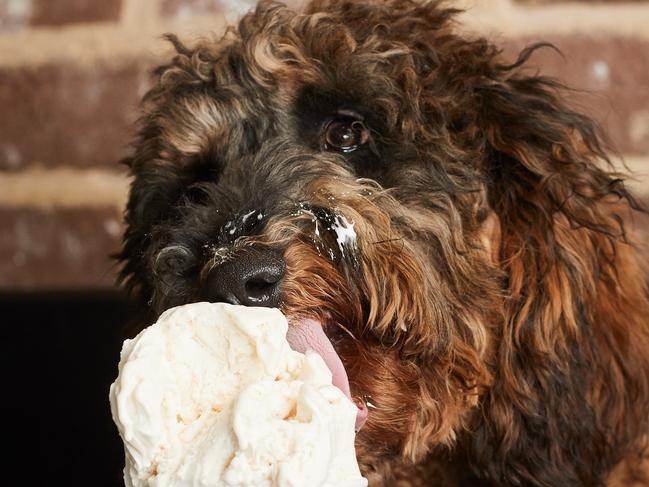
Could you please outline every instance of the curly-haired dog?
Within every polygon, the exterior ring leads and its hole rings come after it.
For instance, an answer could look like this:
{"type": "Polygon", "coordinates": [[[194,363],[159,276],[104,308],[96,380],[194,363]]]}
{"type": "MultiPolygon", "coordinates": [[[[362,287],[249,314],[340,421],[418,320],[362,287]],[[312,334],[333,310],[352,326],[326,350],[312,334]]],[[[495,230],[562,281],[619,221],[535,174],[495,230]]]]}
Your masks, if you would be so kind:
{"type": "Polygon", "coordinates": [[[346,367],[353,398],[359,403],[359,427],[370,413],[356,440],[359,462],[371,485],[579,486],[649,484],[640,467],[649,421],[649,305],[645,272],[622,224],[638,207],[612,170],[594,122],[565,106],[562,87],[550,79],[525,73],[524,65],[534,49],[525,49],[515,63],[507,65],[494,44],[456,33],[453,11],[437,1],[391,0],[375,1],[315,0],[303,14],[265,1],[220,40],[205,40],[190,48],[170,36],[178,55],[157,71],[157,84],[145,98],[139,136],[129,163],[134,178],[127,210],[122,279],[157,313],[172,306],[203,299],[279,307],[295,322],[308,318],[322,325],[346,367]]]}

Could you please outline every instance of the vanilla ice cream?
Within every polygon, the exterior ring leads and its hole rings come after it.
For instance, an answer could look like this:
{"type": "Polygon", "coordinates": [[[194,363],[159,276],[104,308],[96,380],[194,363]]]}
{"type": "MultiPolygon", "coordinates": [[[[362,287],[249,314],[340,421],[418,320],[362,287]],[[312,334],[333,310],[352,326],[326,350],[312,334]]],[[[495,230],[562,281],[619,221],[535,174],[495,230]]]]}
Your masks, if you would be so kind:
{"type": "Polygon", "coordinates": [[[226,304],[197,303],[171,309],[162,314],[157,323],[141,332],[135,339],[125,341],[121,354],[118,377],[110,389],[111,411],[125,445],[126,464],[124,474],[126,487],[153,487],[288,486],[364,487],[368,483],[360,474],[354,451],[354,430],[358,409],[339,388],[332,385],[332,375],[321,355],[308,351],[304,354],[291,349],[286,339],[288,324],[281,312],[275,309],[234,306],[226,304]]]}

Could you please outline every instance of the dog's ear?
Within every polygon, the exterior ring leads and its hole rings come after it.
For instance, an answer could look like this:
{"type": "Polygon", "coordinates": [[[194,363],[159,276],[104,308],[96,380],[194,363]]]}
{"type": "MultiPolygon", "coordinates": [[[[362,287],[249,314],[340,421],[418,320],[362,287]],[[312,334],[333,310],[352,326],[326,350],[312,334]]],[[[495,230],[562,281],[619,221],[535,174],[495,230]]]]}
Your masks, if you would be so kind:
{"type": "Polygon", "coordinates": [[[205,197],[203,183],[218,180],[221,156],[217,151],[218,145],[210,143],[207,128],[218,125],[209,116],[215,112],[210,104],[210,97],[204,94],[207,65],[215,59],[207,47],[195,50],[187,48],[174,35],[167,35],[166,39],[173,44],[176,54],[170,62],[157,68],[153,73],[153,85],[141,102],[141,116],[138,122],[138,132],[133,144],[131,155],[122,161],[129,169],[132,179],[125,216],[127,227],[121,252],[116,256],[123,264],[119,279],[129,290],[145,301],[150,300],[152,291],[150,280],[151,241],[163,246],[167,237],[168,226],[181,218],[184,207],[205,197]]]}
{"type": "Polygon", "coordinates": [[[512,485],[600,485],[601,479],[647,428],[649,396],[649,362],[646,358],[649,342],[646,318],[649,314],[644,279],[635,251],[628,241],[623,222],[638,206],[625,187],[621,176],[613,172],[597,127],[589,118],[567,107],[564,101],[567,90],[551,79],[525,73],[521,68],[537,46],[524,51],[514,65],[494,65],[492,73],[477,89],[479,122],[485,149],[484,169],[489,202],[500,223],[499,261],[507,277],[503,334],[495,339],[496,381],[482,403],[486,421],[473,436],[472,459],[481,459],[491,477],[512,485]]]}
{"type": "Polygon", "coordinates": [[[161,157],[160,137],[154,122],[143,119],[133,155],[123,161],[129,168],[132,179],[125,215],[126,228],[121,251],[116,257],[123,263],[119,280],[132,293],[145,302],[150,300],[152,292],[150,277],[149,261],[151,257],[150,244],[155,241],[158,245],[163,244],[167,223],[172,222],[179,217],[178,213],[182,206],[181,201],[186,196],[191,184],[195,182],[191,171],[183,172],[188,165],[183,167],[161,157]]]}

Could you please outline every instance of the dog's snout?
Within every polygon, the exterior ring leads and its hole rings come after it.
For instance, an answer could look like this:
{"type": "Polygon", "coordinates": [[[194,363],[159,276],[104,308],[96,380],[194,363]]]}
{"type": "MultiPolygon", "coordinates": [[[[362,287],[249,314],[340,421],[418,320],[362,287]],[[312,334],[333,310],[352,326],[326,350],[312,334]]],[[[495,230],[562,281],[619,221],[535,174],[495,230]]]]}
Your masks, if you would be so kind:
{"type": "Polygon", "coordinates": [[[281,254],[273,250],[250,248],[211,270],[208,276],[205,286],[204,298],[212,302],[224,302],[249,306],[277,307],[279,303],[282,279],[285,271],[285,264],[281,254]]]}

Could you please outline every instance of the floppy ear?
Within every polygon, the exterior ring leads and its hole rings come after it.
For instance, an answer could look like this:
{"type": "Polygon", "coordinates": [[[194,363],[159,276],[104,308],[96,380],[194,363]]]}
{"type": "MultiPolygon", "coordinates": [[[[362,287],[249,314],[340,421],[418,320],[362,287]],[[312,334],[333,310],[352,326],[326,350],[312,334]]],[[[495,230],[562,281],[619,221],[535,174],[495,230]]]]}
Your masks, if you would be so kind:
{"type": "Polygon", "coordinates": [[[647,430],[649,403],[649,309],[645,281],[647,274],[642,271],[636,252],[625,233],[624,221],[639,207],[617,174],[612,172],[598,128],[590,119],[568,108],[563,101],[566,91],[559,83],[543,77],[525,75],[520,68],[539,45],[523,51],[514,65],[494,65],[491,77],[477,88],[486,156],[484,162],[490,205],[500,220],[500,263],[507,277],[506,317],[501,336],[495,337],[495,382],[482,403],[485,421],[471,436],[472,446],[470,458],[479,462],[484,473],[499,482],[515,485],[600,485],[606,473],[636,444],[647,430]]]}
{"type": "MultiPolygon", "coordinates": [[[[209,144],[205,132],[210,123],[205,113],[215,113],[208,109],[209,97],[190,96],[200,92],[208,76],[201,72],[215,58],[204,46],[193,50],[185,46],[173,34],[165,37],[173,45],[176,55],[170,62],[154,70],[154,83],[141,102],[141,116],[137,123],[138,133],[132,145],[132,155],[122,161],[129,169],[132,179],[125,215],[126,230],[121,251],[116,257],[121,261],[122,267],[118,282],[143,302],[151,301],[154,291],[150,262],[164,244],[172,225],[182,217],[183,206],[202,197],[201,183],[218,180],[220,169],[218,163],[220,156],[214,144],[209,144]]],[[[169,264],[164,266],[174,273],[179,274],[194,272],[195,256],[186,248],[181,252],[169,253],[169,264]]],[[[166,280],[160,276],[155,276],[158,283],[166,280]]],[[[164,262],[158,254],[157,262],[164,262]]]]}

